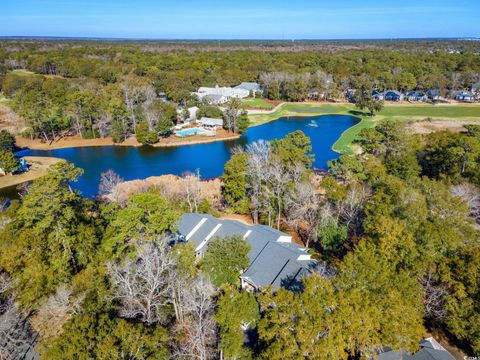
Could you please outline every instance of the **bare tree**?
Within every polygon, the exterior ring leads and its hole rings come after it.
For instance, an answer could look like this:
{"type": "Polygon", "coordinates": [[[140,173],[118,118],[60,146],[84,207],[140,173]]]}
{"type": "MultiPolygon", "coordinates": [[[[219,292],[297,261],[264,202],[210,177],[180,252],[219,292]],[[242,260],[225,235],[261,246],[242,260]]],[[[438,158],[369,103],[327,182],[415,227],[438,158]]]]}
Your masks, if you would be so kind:
{"type": "Polygon", "coordinates": [[[197,169],[195,173],[191,174],[187,174],[182,178],[182,182],[185,199],[189,206],[189,212],[198,212],[198,208],[201,198],[201,183],[199,170],[197,169]]]}
{"type": "Polygon", "coordinates": [[[227,104],[226,111],[225,109],[224,116],[224,120],[225,122],[224,127],[229,131],[235,132],[237,128],[237,122],[241,112],[239,111],[241,103],[240,99],[234,98],[232,98],[227,104]]]}
{"type": "Polygon", "coordinates": [[[351,229],[356,233],[358,229],[362,224],[362,219],[363,209],[365,202],[370,195],[370,189],[366,185],[362,184],[363,185],[352,184],[348,189],[346,193],[345,199],[339,203],[338,208],[339,215],[341,219],[346,226],[351,229]]]}
{"type": "Polygon", "coordinates": [[[167,244],[167,238],[161,238],[154,242],[145,243],[139,250],[139,255],[138,259],[132,260],[120,265],[113,264],[109,264],[109,271],[110,277],[113,287],[113,299],[118,300],[121,304],[119,312],[120,316],[127,318],[137,318],[149,325],[166,322],[166,308],[171,302],[171,285],[170,280],[175,261],[173,254],[167,244]]]}
{"type": "Polygon", "coordinates": [[[468,207],[470,211],[470,216],[472,216],[479,225],[480,223],[480,192],[474,185],[467,183],[458,185],[452,186],[450,190],[453,195],[458,197],[462,199],[466,202],[468,207]]]}
{"type": "Polygon", "coordinates": [[[285,208],[286,206],[287,223],[291,226],[301,235],[306,247],[309,248],[310,242],[318,237],[318,233],[320,218],[321,202],[320,198],[312,184],[309,182],[304,181],[299,183],[290,191],[287,194],[285,208]]]}
{"type": "MultiPolygon", "coordinates": [[[[142,105],[143,112],[145,116],[145,120],[146,120],[150,131],[154,131],[159,119],[162,114],[159,107],[155,102],[157,97],[154,89],[150,86],[145,88],[144,94],[145,100],[142,105]]],[[[159,101],[161,100],[156,100],[159,101]]]]}
{"type": "Polygon", "coordinates": [[[425,316],[433,320],[437,321],[441,321],[447,316],[447,311],[445,307],[446,301],[446,297],[448,294],[446,287],[437,280],[435,278],[431,272],[426,273],[421,281],[424,291],[424,302],[425,316]]]}
{"type": "Polygon", "coordinates": [[[214,358],[217,352],[215,346],[217,339],[217,326],[213,319],[214,311],[214,302],[212,298],[214,294],[214,289],[210,281],[201,276],[196,279],[189,292],[190,296],[186,298],[186,306],[189,314],[186,321],[180,324],[176,330],[181,334],[180,340],[176,346],[176,357],[183,359],[192,359],[205,360],[214,358]]]}
{"type": "Polygon", "coordinates": [[[124,95],[124,100],[125,104],[129,110],[131,119],[133,126],[134,133],[136,133],[137,123],[137,118],[135,113],[136,107],[140,105],[142,98],[147,90],[148,86],[143,79],[133,75],[130,75],[126,77],[121,85],[124,95]]]}
{"type": "Polygon", "coordinates": [[[40,306],[32,323],[36,330],[38,332],[44,337],[54,336],[61,332],[63,325],[73,316],[79,312],[80,305],[84,298],[84,295],[76,296],[72,296],[72,289],[64,285],[62,285],[57,288],[56,292],[52,295],[40,306]]]}
{"type": "MultiPolygon", "coordinates": [[[[274,200],[276,208],[275,210],[277,219],[276,222],[277,229],[279,229],[283,212],[285,195],[290,184],[296,184],[300,179],[303,169],[295,163],[289,168],[285,168],[279,161],[273,160],[275,161],[270,161],[269,166],[264,170],[267,175],[266,180],[264,183],[264,190],[265,194],[271,193],[270,198],[274,200]]],[[[271,226],[270,219],[269,217],[269,226],[271,226]]]]}
{"type": "Polygon", "coordinates": [[[36,337],[31,328],[28,320],[23,314],[19,312],[14,302],[13,283],[11,279],[3,272],[0,276],[0,360],[11,360],[24,358],[26,353],[30,350],[36,339],[36,337]]]}
{"type": "Polygon", "coordinates": [[[105,172],[101,173],[100,177],[101,177],[99,185],[99,193],[98,191],[99,196],[104,198],[109,197],[113,198],[110,200],[115,200],[117,196],[116,191],[116,187],[125,180],[122,178],[111,169],[110,169],[105,172]]]}
{"type": "Polygon", "coordinates": [[[111,123],[112,123],[112,116],[109,112],[104,110],[105,109],[101,109],[99,118],[97,120],[96,124],[101,138],[105,138],[108,135],[111,123]]]}

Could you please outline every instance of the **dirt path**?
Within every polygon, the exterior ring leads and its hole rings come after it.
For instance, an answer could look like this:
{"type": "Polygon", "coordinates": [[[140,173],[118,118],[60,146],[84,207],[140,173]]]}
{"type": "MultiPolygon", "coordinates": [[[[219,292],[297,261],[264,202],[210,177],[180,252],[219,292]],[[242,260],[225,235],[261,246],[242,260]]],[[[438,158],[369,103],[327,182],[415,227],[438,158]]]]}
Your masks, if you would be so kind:
{"type": "Polygon", "coordinates": [[[30,166],[29,171],[21,174],[15,175],[10,175],[0,176],[0,189],[1,189],[21,184],[25,182],[31,181],[40,177],[46,175],[48,167],[59,162],[65,160],[61,159],[52,157],[46,157],[26,156],[24,158],[30,166]]]}

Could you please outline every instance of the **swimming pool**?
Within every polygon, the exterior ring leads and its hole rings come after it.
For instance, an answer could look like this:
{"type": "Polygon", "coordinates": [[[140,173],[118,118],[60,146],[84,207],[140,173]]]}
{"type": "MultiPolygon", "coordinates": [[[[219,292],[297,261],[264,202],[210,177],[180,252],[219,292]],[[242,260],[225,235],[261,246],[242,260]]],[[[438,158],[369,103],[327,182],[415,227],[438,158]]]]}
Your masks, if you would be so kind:
{"type": "Polygon", "coordinates": [[[179,131],[178,131],[174,134],[181,137],[203,134],[207,132],[203,129],[199,128],[188,128],[190,129],[186,129],[179,131]]]}

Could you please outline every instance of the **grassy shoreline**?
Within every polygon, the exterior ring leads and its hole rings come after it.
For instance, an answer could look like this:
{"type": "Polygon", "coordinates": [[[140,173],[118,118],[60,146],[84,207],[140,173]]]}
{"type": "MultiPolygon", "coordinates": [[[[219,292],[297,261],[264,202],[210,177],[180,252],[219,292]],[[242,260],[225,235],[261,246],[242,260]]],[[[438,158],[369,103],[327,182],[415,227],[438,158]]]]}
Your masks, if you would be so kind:
{"type": "MultiPolygon", "coordinates": [[[[380,121],[384,119],[395,120],[404,122],[411,121],[421,121],[426,119],[439,120],[480,121],[480,104],[443,104],[439,105],[402,103],[386,105],[383,110],[374,116],[369,116],[355,108],[353,104],[345,103],[307,103],[284,103],[279,105],[275,111],[261,114],[253,114],[249,115],[251,127],[264,124],[282,117],[295,116],[346,115],[353,116],[359,119],[358,123],[344,131],[332,146],[332,150],[341,154],[353,154],[356,150],[352,145],[355,138],[362,129],[373,127],[380,121]]],[[[21,147],[44,150],[91,146],[107,146],[111,145],[122,146],[139,146],[140,144],[131,139],[119,144],[114,144],[111,139],[103,139],[87,140],[70,138],[62,140],[52,144],[48,144],[17,137],[21,147]]],[[[154,145],[156,147],[167,147],[200,144],[221,141],[231,140],[239,137],[239,135],[223,134],[212,138],[202,138],[195,136],[188,139],[170,139],[154,145]]]]}
{"type": "Polygon", "coordinates": [[[373,127],[380,121],[385,119],[390,120],[395,120],[403,122],[412,121],[419,121],[427,119],[438,120],[476,120],[480,121],[480,104],[444,104],[440,105],[399,103],[401,104],[387,104],[382,111],[372,117],[355,109],[354,105],[342,103],[337,104],[327,103],[285,103],[274,112],[266,114],[257,114],[249,116],[252,126],[256,126],[287,116],[308,116],[331,115],[348,115],[356,117],[360,120],[357,124],[345,130],[332,146],[332,150],[342,154],[351,154],[355,152],[352,143],[360,131],[365,128],[373,127]]]}
{"type": "Polygon", "coordinates": [[[30,166],[29,171],[20,174],[14,175],[10,175],[0,176],[0,190],[12,187],[30,181],[34,180],[43,176],[47,174],[48,167],[59,162],[66,161],[63,159],[52,157],[26,156],[24,158],[30,166]]]}

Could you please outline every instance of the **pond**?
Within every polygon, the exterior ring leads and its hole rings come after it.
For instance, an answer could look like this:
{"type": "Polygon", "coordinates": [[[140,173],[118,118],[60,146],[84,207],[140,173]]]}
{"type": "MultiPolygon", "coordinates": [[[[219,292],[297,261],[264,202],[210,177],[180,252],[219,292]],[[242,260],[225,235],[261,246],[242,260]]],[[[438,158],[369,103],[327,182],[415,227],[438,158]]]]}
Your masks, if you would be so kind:
{"type": "Polygon", "coordinates": [[[50,150],[22,150],[17,155],[44,156],[52,156],[66,159],[85,171],[77,183],[72,184],[73,188],[80,190],[83,196],[92,197],[96,195],[101,173],[112,169],[126,180],[141,179],[151,176],[170,174],[182,175],[187,172],[193,172],[199,170],[202,178],[211,178],[221,176],[225,162],[230,158],[232,148],[239,145],[244,146],[255,141],[263,139],[268,141],[281,138],[287,134],[296,130],[301,130],[311,138],[313,151],[315,155],[314,168],[326,169],[328,161],[336,158],[340,155],[332,150],[332,146],[344,131],[358,122],[357,118],[346,115],[323,115],[306,117],[284,117],[262,125],[250,128],[238,139],[234,140],[184,146],[160,148],[150,147],[130,147],[114,146],[71,148],[50,150]]]}

